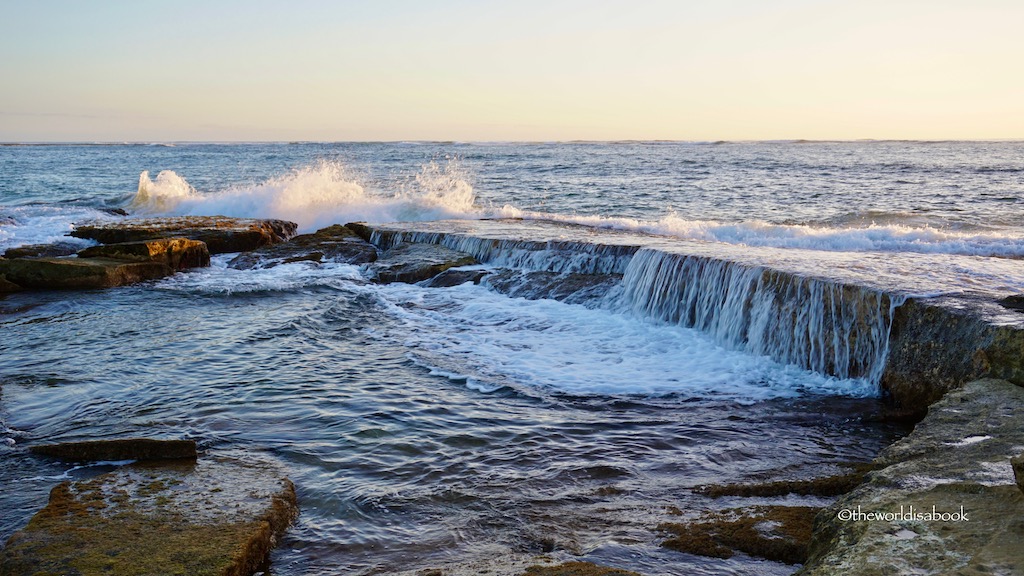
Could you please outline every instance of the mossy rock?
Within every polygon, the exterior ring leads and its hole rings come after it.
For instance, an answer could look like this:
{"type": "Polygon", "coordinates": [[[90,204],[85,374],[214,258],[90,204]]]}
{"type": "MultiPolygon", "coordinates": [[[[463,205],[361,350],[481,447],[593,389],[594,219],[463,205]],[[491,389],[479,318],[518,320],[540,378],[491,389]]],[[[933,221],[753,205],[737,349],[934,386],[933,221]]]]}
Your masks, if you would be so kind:
{"type": "Polygon", "coordinates": [[[792,494],[828,497],[842,495],[854,489],[863,482],[867,473],[876,468],[875,464],[868,462],[845,464],[852,470],[842,474],[802,480],[783,480],[738,484],[715,484],[698,487],[695,492],[714,498],[726,496],[753,497],[772,497],[792,494]]]}
{"type": "Polygon", "coordinates": [[[188,463],[133,465],[84,481],[62,483],[52,490],[48,505],[34,516],[24,529],[11,536],[0,556],[0,576],[23,576],[44,574],[123,575],[241,576],[250,574],[265,562],[270,549],[297,514],[294,486],[271,464],[221,457],[188,463]]]}
{"type": "Polygon", "coordinates": [[[662,543],[663,547],[691,554],[725,559],[730,558],[738,551],[753,556],[790,564],[798,564],[805,561],[812,532],[813,521],[820,508],[800,506],[758,506],[731,510],[706,515],[701,520],[687,523],[664,523],[657,528],[673,536],[662,543]]]}
{"type": "Polygon", "coordinates": [[[588,562],[572,561],[553,566],[546,566],[536,565],[527,567],[522,576],[641,576],[636,572],[622,569],[603,566],[588,562]]]}

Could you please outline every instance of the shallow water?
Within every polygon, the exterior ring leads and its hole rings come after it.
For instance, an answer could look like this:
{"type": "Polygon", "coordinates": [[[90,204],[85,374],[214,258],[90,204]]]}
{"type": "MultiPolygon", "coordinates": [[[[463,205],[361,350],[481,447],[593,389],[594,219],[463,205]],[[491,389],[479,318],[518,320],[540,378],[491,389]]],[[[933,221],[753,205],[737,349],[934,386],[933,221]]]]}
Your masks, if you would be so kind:
{"type": "MultiPolygon", "coordinates": [[[[239,449],[258,452],[283,464],[297,487],[302,515],[273,555],[272,574],[390,573],[436,567],[495,572],[544,552],[563,559],[578,556],[651,574],[789,574],[794,567],[737,556],[725,562],[660,549],[659,522],[761,501],[697,497],[690,489],[703,483],[826,475],[843,462],[869,459],[902,431],[876,421],[878,388],[870,378],[844,379],[792,365],[717,333],[624,302],[625,289],[578,303],[510,296],[485,285],[448,288],[369,284],[359,267],[297,263],[246,272],[225,267],[230,256],[217,256],[212,267],[133,287],[94,292],[13,294],[0,299],[0,493],[0,540],[22,527],[59,480],[100,472],[29,457],[24,448],[32,443],[136,435],[195,438],[207,452],[239,449]]],[[[665,254],[698,254],[861,285],[899,295],[983,293],[990,296],[1024,290],[1018,258],[1024,254],[1024,145],[1017,143],[887,143],[284,144],[144,146],[0,146],[0,217],[0,248],[62,238],[75,221],[120,218],[103,210],[121,207],[143,213],[294,217],[305,231],[336,222],[456,219],[506,237],[552,236],[565,240],[644,245],[665,254]],[[494,224],[478,218],[523,217],[494,224]]],[[[417,224],[455,230],[459,224],[417,224]]],[[[628,273],[628,255],[614,273],[628,273]]]]}

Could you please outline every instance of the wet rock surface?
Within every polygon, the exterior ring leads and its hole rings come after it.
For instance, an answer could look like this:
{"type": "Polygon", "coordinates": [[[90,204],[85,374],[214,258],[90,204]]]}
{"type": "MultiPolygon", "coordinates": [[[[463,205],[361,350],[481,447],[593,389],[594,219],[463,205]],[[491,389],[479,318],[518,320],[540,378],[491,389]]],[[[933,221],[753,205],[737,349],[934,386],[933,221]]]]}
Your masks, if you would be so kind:
{"type": "Polygon", "coordinates": [[[151,240],[109,244],[91,247],[81,250],[76,254],[81,258],[106,258],[129,261],[148,262],[159,262],[165,264],[173,271],[197,267],[210,266],[210,254],[205,243],[184,238],[166,238],[151,240]]]}
{"type": "Polygon", "coordinates": [[[144,460],[190,459],[194,461],[197,457],[196,444],[194,440],[163,440],[143,438],[71,442],[33,446],[29,448],[33,453],[77,462],[94,461],[144,460]]]}
{"type": "Polygon", "coordinates": [[[811,537],[812,522],[819,508],[803,506],[756,506],[707,514],[699,520],[682,523],[666,523],[659,526],[658,530],[672,535],[662,543],[663,547],[685,553],[725,559],[731,558],[737,551],[753,556],[791,564],[801,563],[806,559],[808,543],[811,537]]]}
{"type": "Polygon", "coordinates": [[[13,259],[0,260],[0,281],[6,281],[10,288],[23,289],[96,289],[116,287],[164,277],[169,274],[168,266],[159,262],[128,262],[121,260],[106,258],[72,258],[13,259]]]}
{"type": "Polygon", "coordinates": [[[479,284],[484,277],[490,274],[489,271],[481,269],[471,269],[467,270],[459,269],[449,269],[423,282],[422,286],[429,287],[444,288],[457,286],[467,283],[479,284]]]}
{"type": "Polygon", "coordinates": [[[240,255],[229,262],[230,267],[238,269],[271,268],[280,264],[302,261],[321,262],[326,260],[351,264],[363,264],[373,262],[378,258],[377,249],[347,227],[339,225],[333,225],[312,233],[296,236],[285,242],[264,247],[240,255]]]}
{"type": "Polygon", "coordinates": [[[973,311],[943,304],[942,300],[928,301],[910,300],[896,309],[891,333],[889,355],[881,385],[899,406],[923,415],[929,405],[967,381],[985,377],[1000,378],[1024,386],[1024,330],[1015,326],[993,324],[973,311]]]}
{"type": "Polygon", "coordinates": [[[522,297],[528,299],[536,299],[547,298],[571,303],[582,303],[594,300],[606,294],[621,283],[622,275],[608,274],[599,274],[561,273],[546,271],[531,271],[527,272],[505,269],[489,276],[483,281],[489,286],[500,293],[515,297],[522,297]]]}
{"type": "Polygon", "coordinates": [[[371,266],[370,272],[374,280],[380,283],[390,283],[395,282],[414,283],[429,279],[453,267],[473,265],[478,263],[473,256],[438,245],[409,243],[398,245],[385,251],[377,262],[371,266]]]}
{"type": "Polygon", "coordinates": [[[598,565],[590,562],[573,561],[551,566],[544,566],[538,565],[527,567],[522,576],[641,576],[637,573],[632,571],[598,565]]]}
{"type": "Polygon", "coordinates": [[[8,249],[4,252],[3,257],[11,259],[22,258],[61,257],[75,254],[82,248],[81,245],[69,242],[56,242],[51,244],[45,244],[27,245],[8,249]]]}
{"type": "Polygon", "coordinates": [[[26,289],[99,289],[126,285],[165,277],[183,269],[210,265],[210,256],[204,243],[182,238],[172,238],[106,245],[88,248],[79,252],[77,257],[0,259],[0,291],[11,292],[26,289]]]}
{"type": "Polygon", "coordinates": [[[242,252],[282,242],[294,235],[297,227],[296,223],[280,220],[231,218],[219,216],[201,217],[200,216],[139,219],[128,219],[116,222],[77,226],[70,234],[76,237],[90,239],[106,244],[147,240],[170,237],[184,237],[206,243],[211,254],[242,252]]]}
{"type": "Polygon", "coordinates": [[[866,482],[822,511],[816,518],[808,562],[801,573],[815,575],[862,574],[866,575],[975,573],[1016,574],[1024,570],[1024,496],[1016,483],[1011,459],[1019,455],[1024,442],[1024,389],[1006,381],[989,379],[970,382],[933,405],[911,434],[884,450],[874,462],[880,468],[868,475],[866,482]],[[852,517],[853,512],[890,514],[881,518],[852,517]],[[919,516],[893,516],[910,512],[910,506],[919,516]],[[926,513],[946,514],[944,522],[940,516],[926,517],[926,513]]]}
{"type": "Polygon", "coordinates": [[[294,487],[273,464],[223,455],[192,462],[180,461],[129,465],[86,481],[65,482],[52,489],[48,505],[33,517],[25,528],[10,537],[0,555],[0,576],[14,576],[40,574],[106,574],[121,575],[160,574],[246,576],[265,563],[269,550],[297,514],[294,487]]]}

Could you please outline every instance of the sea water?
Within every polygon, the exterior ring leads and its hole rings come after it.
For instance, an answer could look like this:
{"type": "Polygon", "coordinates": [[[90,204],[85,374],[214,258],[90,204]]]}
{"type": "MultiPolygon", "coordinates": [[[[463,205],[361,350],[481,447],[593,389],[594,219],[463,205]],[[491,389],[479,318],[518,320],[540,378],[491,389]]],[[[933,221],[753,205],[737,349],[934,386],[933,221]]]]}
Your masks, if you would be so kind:
{"type": "MultiPolygon", "coordinates": [[[[739,556],[726,560],[705,559],[661,549],[658,523],[751,503],[740,499],[713,500],[691,493],[700,484],[832,474],[842,462],[869,459],[901,430],[872,418],[879,406],[877,363],[884,362],[887,311],[904,296],[965,293],[1005,295],[1024,291],[1024,144],[947,142],[581,143],[462,143],[17,145],[0,147],[0,248],[60,240],[89,245],[65,236],[77,222],[118,220],[115,208],[137,215],[216,215],[283,218],[298,222],[301,232],[357,220],[460,235],[461,248],[471,248],[474,236],[559,243],[559,251],[492,254],[484,268],[612,273],[613,289],[568,302],[484,283],[446,288],[368,283],[365,269],[341,263],[296,263],[255,270],[232,270],[228,255],[214,257],[213,265],[155,282],[104,291],[23,293],[0,298],[0,540],[22,527],[59,479],[98,473],[103,467],[76,469],[28,456],[25,444],[136,435],[195,438],[204,450],[245,449],[280,461],[297,487],[302,515],[273,555],[272,574],[390,573],[436,567],[499,570],[542,553],[565,559],[580,557],[649,574],[790,573],[793,567],[739,556]],[[808,281],[803,293],[827,297],[831,279],[864,287],[878,328],[857,362],[826,355],[820,360],[786,352],[815,343],[750,338],[751,320],[714,293],[744,275],[701,264],[702,287],[683,300],[656,301],[697,257],[791,270],[808,281]],[[639,252],[599,258],[585,253],[592,244],[642,246],[639,252]]],[[[863,306],[833,311],[829,319],[864,318],[863,306]]],[[[824,503],[792,496],[771,502],[824,503]]],[[[799,327],[818,321],[792,313],[799,327]]]]}

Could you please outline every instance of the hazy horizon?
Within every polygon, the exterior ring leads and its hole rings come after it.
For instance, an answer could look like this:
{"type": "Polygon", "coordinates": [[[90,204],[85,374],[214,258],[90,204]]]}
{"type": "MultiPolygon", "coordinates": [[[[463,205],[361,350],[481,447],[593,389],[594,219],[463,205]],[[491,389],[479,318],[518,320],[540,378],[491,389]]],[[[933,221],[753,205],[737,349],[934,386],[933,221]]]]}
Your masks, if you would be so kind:
{"type": "Polygon", "coordinates": [[[750,0],[714,4],[652,0],[638,2],[526,1],[512,5],[446,0],[428,3],[401,0],[335,3],[309,0],[287,7],[271,2],[170,2],[82,4],[68,1],[29,3],[0,0],[0,46],[7,56],[0,64],[0,143],[97,142],[373,142],[404,141],[533,142],[565,141],[1018,140],[1024,138],[1024,76],[1014,73],[1024,55],[1016,24],[1024,18],[1024,5],[1006,0],[979,1],[831,2],[785,0],[768,5],[750,0]]]}

